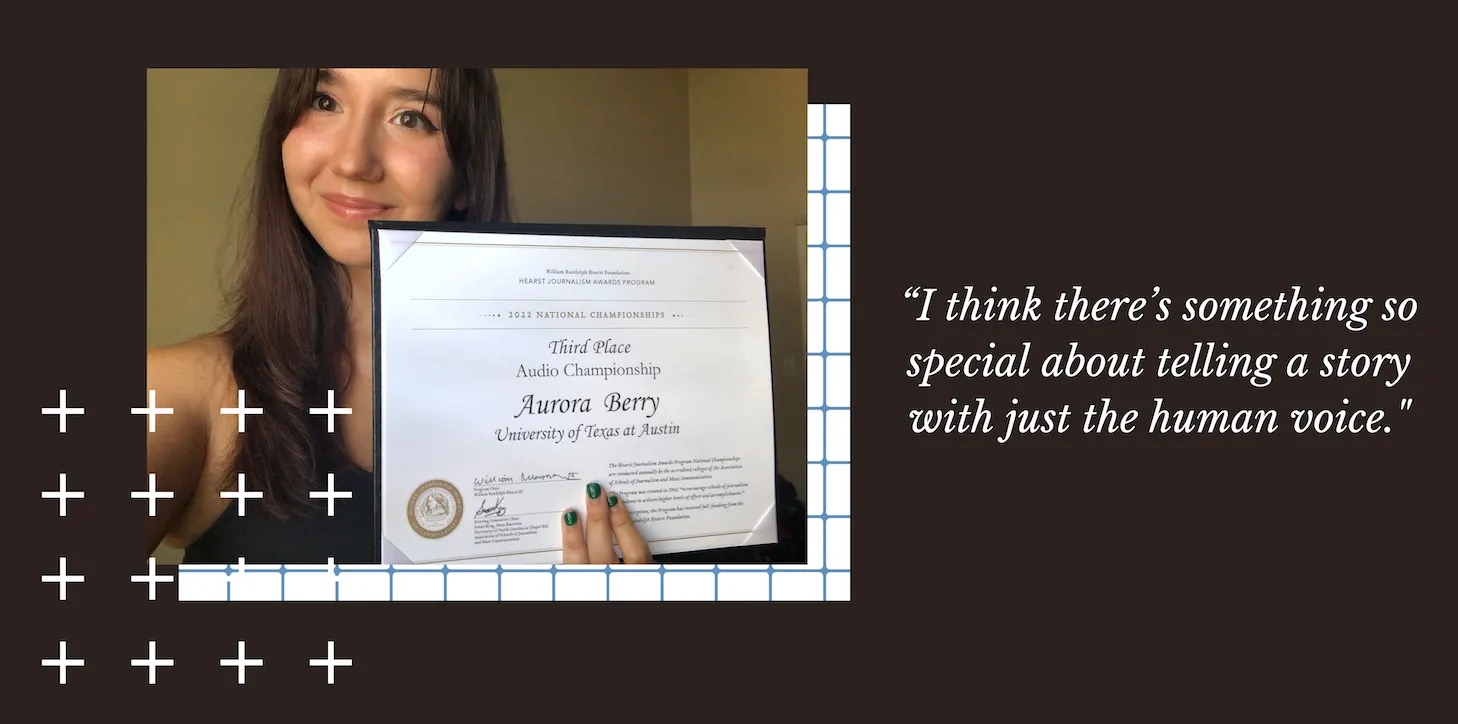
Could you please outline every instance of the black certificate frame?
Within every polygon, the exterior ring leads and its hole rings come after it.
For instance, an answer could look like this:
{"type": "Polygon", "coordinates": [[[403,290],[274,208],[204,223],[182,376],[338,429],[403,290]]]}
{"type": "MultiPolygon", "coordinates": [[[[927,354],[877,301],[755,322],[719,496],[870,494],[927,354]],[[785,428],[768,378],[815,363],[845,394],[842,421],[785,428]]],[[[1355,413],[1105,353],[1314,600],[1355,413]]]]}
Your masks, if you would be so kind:
{"type": "MultiPolygon", "coordinates": [[[[512,234],[531,236],[580,236],[622,238],[656,238],[759,242],[763,251],[767,349],[774,350],[775,338],[768,314],[771,302],[769,293],[772,270],[766,244],[766,230],[762,227],[531,223],[521,222],[425,221],[420,222],[370,220],[372,351],[372,504],[373,548],[376,564],[382,563],[383,515],[383,486],[380,478],[383,400],[380,361],[381,253],[379,232],[385,230],[401,231],[512,234]]],[[[776,517],[776,542],[655,555],[654,563],[734,564],[769,562],[786,545],[779,527],[783,526],[785,501],[780,493],[783,475],[779,468],[778,429],[782,422],[772,413],[771,455],[776,471],[775,479],[767,482],[774,490],[776,517]]],[[[773,400],[779,384],[772,351],[769,362],[771,394],[773,400]]]]}

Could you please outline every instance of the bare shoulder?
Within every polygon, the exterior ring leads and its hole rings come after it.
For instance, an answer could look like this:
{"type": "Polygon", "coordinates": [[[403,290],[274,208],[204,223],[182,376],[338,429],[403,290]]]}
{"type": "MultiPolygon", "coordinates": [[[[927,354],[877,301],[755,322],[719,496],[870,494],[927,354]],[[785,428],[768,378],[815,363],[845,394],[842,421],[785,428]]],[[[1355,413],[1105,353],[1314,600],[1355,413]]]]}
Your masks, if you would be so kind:
{"type": "Polygon", "coordinates": [[[158,487],[174,493],[174,497],[158,505],[158,514],[148,519],[149,551],[165,539],[172,547],[183,548],[209,527],[222,510],[216,498],[193,495],[203,481],[217,480],[227,463],[231,440],[226,434],[226,426],[215,424],[219,407],[233,378],[229,343],[223,335],[213,334],[147,350],[147,389],[154,394],[156,406],[171,409],[171,413],[159,418],[147,438],[148,470],[154,474],[158,487]]]}
{"type": "Polygon", "coordinates": [[[147,359],[147,387],[157,392],[159,406],[174,408],[176,412],[190,417],[208,408],[221,389],[226,389],[232,377],[230,344],[221,334],[208,334],[173,344],[149,349],[147,359]]]}

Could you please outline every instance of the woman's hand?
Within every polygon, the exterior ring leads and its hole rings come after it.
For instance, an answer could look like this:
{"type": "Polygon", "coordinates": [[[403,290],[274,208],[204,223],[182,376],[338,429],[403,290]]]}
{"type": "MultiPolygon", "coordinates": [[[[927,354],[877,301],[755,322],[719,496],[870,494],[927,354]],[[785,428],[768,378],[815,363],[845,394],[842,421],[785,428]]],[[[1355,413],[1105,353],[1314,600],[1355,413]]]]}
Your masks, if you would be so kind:
{"type": "Polygon", "coordinates": [[[646,544],[633,523],[623,501],[610,491],[603,489],[599,483],[594,482],[587,485],[585,515],[570,509],[564,512],[561,529],[563,538],[563,564],[644,564],[653,562],[646,544]],[[614,551],[614,538],[622,552],[621,561],[614,551]]]}

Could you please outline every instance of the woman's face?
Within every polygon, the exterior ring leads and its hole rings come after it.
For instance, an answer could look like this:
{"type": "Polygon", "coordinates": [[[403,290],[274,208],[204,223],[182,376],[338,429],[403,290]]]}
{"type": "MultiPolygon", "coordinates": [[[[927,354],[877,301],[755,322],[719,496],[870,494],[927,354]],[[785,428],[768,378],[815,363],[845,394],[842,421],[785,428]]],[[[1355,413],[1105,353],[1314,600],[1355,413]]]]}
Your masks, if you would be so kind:
{"type": "Polygon", "coordinates": [[[337,261],[348,266],[369,267],[371,261],[368,219],[428,221],[442,219],[454,204],[459,209],[464,199],[452,199],[452,168],[440,130],[441,114],[434,95],[427,95],[428,69],[322,69],[314,98],[282,145],[282,159],[289,194],[298,216],[325,251],[337,261]]]}

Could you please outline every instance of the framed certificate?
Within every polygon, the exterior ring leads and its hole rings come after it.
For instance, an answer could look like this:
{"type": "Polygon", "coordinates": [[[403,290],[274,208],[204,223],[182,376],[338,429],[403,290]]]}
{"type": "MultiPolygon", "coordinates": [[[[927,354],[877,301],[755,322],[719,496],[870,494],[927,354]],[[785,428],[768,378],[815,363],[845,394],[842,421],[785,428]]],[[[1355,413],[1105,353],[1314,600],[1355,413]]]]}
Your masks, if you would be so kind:
{"type": "Polygon", "coordinates": [[[655,555],[776,544],[777,540],[773,395],[763,229],[370,222],[373,252],[375,456],[378,542],[382,564],[560,563],[563,511],[584,509],[586,484],[596,482],[623,502],[655,555]]]}

